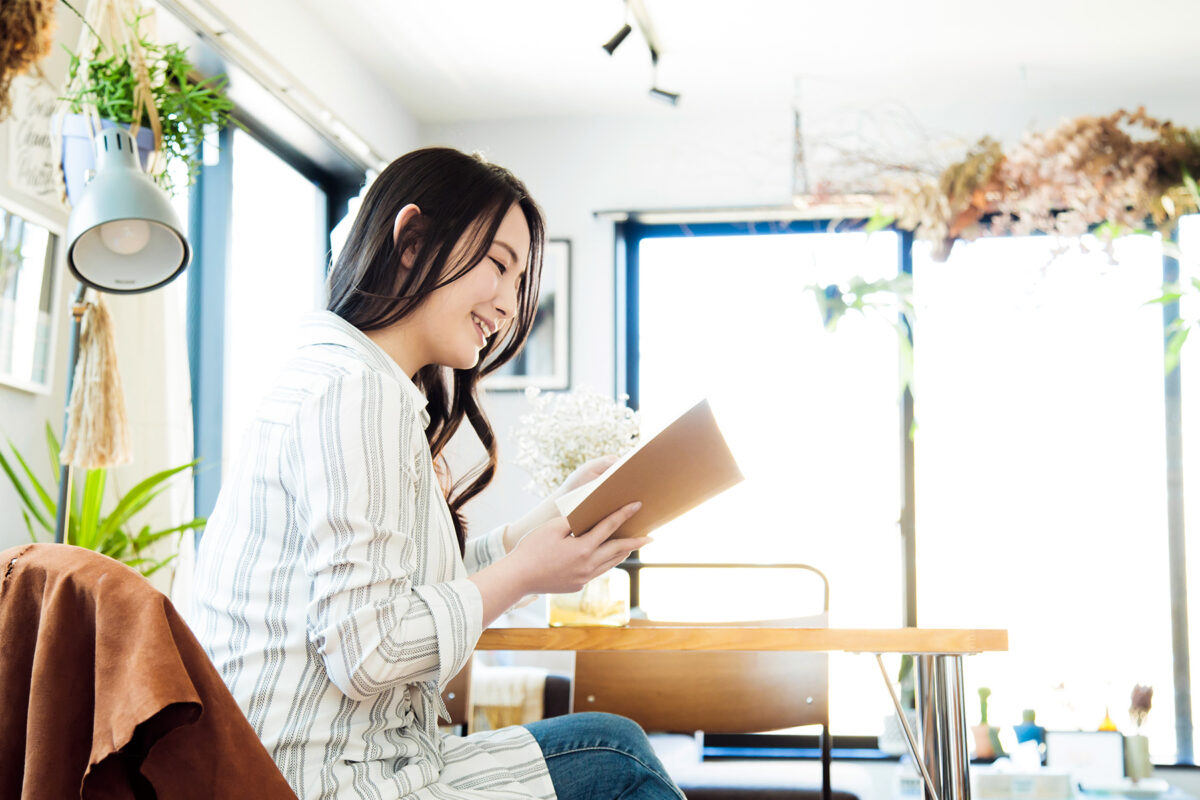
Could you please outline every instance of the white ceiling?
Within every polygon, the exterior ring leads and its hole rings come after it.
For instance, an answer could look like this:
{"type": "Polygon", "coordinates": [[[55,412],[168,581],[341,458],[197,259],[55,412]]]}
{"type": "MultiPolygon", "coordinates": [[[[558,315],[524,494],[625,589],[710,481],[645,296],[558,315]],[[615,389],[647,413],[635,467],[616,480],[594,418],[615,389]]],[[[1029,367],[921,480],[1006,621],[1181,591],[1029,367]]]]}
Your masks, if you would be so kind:
{"type": "MultiPolygon", "coordinates": [[[[998,4],[958,0],[823,0],[643,0],[661,45],[660,87],[682,93],[680,109],[707,111],[789,106],[798,93],[804,103],[825,94],[875,93],[912,106],[953,103],[965,93],[1018,99],[1048,93],[1059,95],[1101,86],[1135,93],[1157,85],[1200,85],[1200,0],[1007,0],[998,4]]],[[[591,114],[672,113],[646,95],[652,78],[647,46],[636,29],[610,58],[600,47],[626,20],[621,0],[299,0],[318,21],[362,56],[420,123],[591,114]]]]}

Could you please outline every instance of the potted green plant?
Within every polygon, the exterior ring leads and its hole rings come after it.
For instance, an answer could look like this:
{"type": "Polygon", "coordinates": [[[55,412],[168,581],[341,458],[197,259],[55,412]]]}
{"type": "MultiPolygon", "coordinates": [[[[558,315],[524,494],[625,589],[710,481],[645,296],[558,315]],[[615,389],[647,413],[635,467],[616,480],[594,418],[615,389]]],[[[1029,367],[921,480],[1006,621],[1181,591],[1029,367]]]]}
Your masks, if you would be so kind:
{"type": "Polygon", "coordinates": [[[107,45],[96,36],[94,46],[84,55],[65,48],[70,58],[65,93],[59,98],[70,112],[62,117],[62,165],[68,200],[74,203],[93,164],[93,121],[88,112],[94,108],[102,127],[121,126],[130,129],[137,114],[140,127],[137,142],[145,169],[156,151],[150,111],[139,101],[138,87],[146,84],[161,128],[161,152],[165,160],[164,168],[151,170],[164,190],[173,193],[176,188],[170,167],[173,162],[185,165],[189,183],[196,177],[201,161],[199,147],[208,129],[228,125],[233,104],[224,93],[226,81],[223,75],[196,82],[191,77],[195,70],[186,49],[174,43],[158,44],[143,36],[139,29],[145,16],[140,14],[127,22],[131,34],[125,43],[107,45]],[[137,67],[144,62],[145,74],[137,67]]]}
{"type": "Polygon", "coordinates": [[[988,699],[992,693],[988,687],[980,687],[978,691],[980,703],[980,724],[971,727],[975,742],[975,757],[982,759],[994,759],[1005,755],[999,739],[999,728],[988,723],[988,699]]]}
{"type": "MultiPolygon", "coordinates": [[[[137,526],[132,519],[165,489],[170,479],[193,468],[198,462],[194,461],[151,475],[117,498],[106,514],[102,509],[107,479],[107,468],[86,470],[82,486],[73,485],[65,542],[100,552],[125,563],[148,577],[174,559],[175,553],[158,560],[147,551],[155,543],[170,536],[180,537],[185,531],[201,529],[206,523],[206,518],[195,518],[182,524],[159,529],[146,525],[137,526]]],[[[32,542],[39,542],[38,527],[53,538],[57,506],[56,484],[42,484],[20,451],[9,441],[12,462],[0,452],[0,467],[10,480],[22,503],[22,515],[32,542]]],[[[51,467],[57,473],[60,452],[59,443],[51,427],[47,422],[46,435],[51,467]]]]}

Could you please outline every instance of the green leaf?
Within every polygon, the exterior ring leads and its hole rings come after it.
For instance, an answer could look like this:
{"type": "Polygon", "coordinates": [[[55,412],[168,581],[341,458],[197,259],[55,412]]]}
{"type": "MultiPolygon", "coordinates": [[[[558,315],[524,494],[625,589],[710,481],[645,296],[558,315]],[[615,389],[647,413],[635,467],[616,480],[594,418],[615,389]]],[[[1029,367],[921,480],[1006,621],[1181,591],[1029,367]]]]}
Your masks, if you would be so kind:
{"type": "Polygon", "coordinates": [[[51,498],[16,447],[9,440],[9,445],[24,471],[34,489],[42,501],[48,513],[52,515],[56,513],[56,500],[51,498]]]}
{"type": "Polygon", "coordinates": [[[1181,327],[1172,333],[1166,344],[1164,360],[1165,370],[1167,374],[1171,373],[1178,367],[1180,360],[1180,352],[1190,332],[1191,327],[1181,327]]]}
{"type": "Polygon", "coordinates": [[[140,533],[131,541],[136,550],[140,550],[171,534],[180,534],[188,530],[203,528],[207,521],[205,518],[197,518],[183,524],[166,529],[150,532],[149,526],[144,527],[140,533]]]}
{"type": "Polygon", "coordinates": [[[61,471],[60,448],[58,440],[49,422],[47,422],[45,430],[50,461],[52,471],[57,474],[61,471]]]}
{"type": "Polygon", "coordinates": [[[0,452],[0,467],[8,477],[21,500],[29,511],[39,523],[48,530],[52,530],[52,526],[40,512],[23,483],[19,480],[7,459],[0,452]]]}
{"type": "Polygon", "coordinates": [[[116,559],[121,560],[126,551],[129,547],[130,541],[127,535],[122,531],[119,530],[100,543],[98,550],[104,554],[116,559]]]}
{"type": "Polygon", "coordinates": [[[1177,302],[1183,295],[1178,292],[1171,291],[1165,293],[1161,296],[1146,301],[1143,305],[1157,304],[1161,304],[1165,305],[1170,303],[1177,302]]]}
{"type": "Polygon", "coordinates": [[[886,214],[879,209],[877,209],[867,223],[864,230],[868,234],[880,231],[895,223],[896,216],[886,214]]]}
{"type": "Polygon", "coordinates": [[[141,571],[143,576],[148,577],[160,569],[164,567],[177,557],[178,554],[173,554],[168,557],[156,563],[148,570],[141,571]]]}
{"type": "Polygon", "coordinates": [[[147,478],[129,490],[105,520],[101,532],[104,535],[125,524],[132,515],[143,508],[165,487],[159,488],[166,480],[183,471],[193,467],[200,461],[197,459],[185,464],[159,472],[147,478]]]}
{"type": "Polygon", "coordinates": [[[37,543],[38,541],[31,523],[30,517],[26,511],[22,508],[22,515],[31,540],[33,543],[37,543]]]}
{"type": "Polygon", "coordinates": [[[78,544],[89,549],[96,549],[97,545],[104,540],[99,531],[100,508],[103,497],[107,471],[103,469],[89,469],[86,473],[84,485],[84,497],[78,537],[78,544]]]}

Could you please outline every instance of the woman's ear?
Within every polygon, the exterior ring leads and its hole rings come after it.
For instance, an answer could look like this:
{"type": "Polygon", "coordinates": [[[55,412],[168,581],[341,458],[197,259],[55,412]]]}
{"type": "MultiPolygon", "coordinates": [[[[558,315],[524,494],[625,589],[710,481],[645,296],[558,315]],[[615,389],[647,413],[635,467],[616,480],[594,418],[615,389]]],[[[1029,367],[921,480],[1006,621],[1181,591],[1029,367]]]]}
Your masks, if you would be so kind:
{"type": "MultiPolygon", "coordinates": [[[[414,219],[420,215],[420,209],[414,204],[408,204],[401,209],[396,216],[393,228],[393,246],[398,248],[401,238],[402,231],[411,224],[414,219]]],[[[417,252],[415,245],[411,244],[401,252],[401,263],[403,267],[411,269],[415,261],[417,252]]]]}

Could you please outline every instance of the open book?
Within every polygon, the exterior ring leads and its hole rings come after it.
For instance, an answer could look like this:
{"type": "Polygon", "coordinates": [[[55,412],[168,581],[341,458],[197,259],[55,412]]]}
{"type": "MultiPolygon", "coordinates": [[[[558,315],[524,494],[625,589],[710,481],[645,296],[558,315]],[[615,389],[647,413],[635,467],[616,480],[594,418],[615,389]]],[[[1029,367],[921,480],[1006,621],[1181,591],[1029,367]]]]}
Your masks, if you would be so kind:
{"type": "Polygon", "coordinates": [[[587,531],[609,514],[628,503],[642,501],[643,507],[613,535],[617,537],[641,537],[744,479],[717,425],[708,402],[704,399],[660,432],[623,457],[599,478],[556,499],[557,506],[576,533],[587,531]]]}

